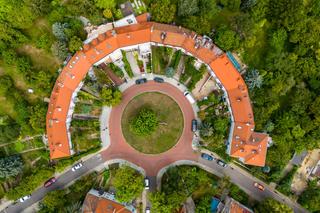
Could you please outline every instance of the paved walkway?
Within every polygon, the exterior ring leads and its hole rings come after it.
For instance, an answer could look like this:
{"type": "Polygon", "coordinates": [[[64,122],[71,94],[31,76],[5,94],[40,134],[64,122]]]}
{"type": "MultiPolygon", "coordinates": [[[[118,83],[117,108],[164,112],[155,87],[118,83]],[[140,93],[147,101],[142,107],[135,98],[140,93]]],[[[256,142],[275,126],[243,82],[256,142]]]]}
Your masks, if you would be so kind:
{"type": "Polygon", "coordinates": [[[141,74],[140,68],[138,66],[137,61],[134,56],[133,53],[134,52],[126,52],[126,56],[128,61],[135,76],[137,76],[141,74]]]}

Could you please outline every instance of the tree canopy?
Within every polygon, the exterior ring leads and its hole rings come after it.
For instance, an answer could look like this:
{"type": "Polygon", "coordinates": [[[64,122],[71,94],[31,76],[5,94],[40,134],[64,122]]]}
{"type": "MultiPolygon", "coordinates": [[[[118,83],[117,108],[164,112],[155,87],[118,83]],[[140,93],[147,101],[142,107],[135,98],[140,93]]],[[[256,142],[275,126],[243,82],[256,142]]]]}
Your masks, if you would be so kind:
{"type": "Polygon", "coordinates": [[[20,156],[19,155],[16,155],[7,157],[3,158],[0,158],[0,179],[4,179],[15,176],[22,172],[23,166],[23,162],[20,156]]]}
{"type": "Polygon", "coordinates": [[[152,110],[147,108],[142,108],[144,109],[141,109],[136,117],[131,121],[130,122],[130,130],[136,134],[139,135],[143,136],[152,134],[156,129],[158,125],[158,121],[156,113],[152,110]]]}
{"type": "Polygon", "coordinates": [[[101,91],[101,98],[104,105],[110,106],[114,106],[120,103],[122,98],[122,93],[117,89],[107,88],[103,87],[101,91]]]}
{"type": "Polygon", "coordinates": [[[116,199],[120,201],[121,202],[128,202],[139,196],[142,193],[143,189],[143,176],[133,169],[127,166],[123,166],[116,170],[114,178],[114,186],[116,190],[116,199]]]}
{"type": "Polygon", "coordinates": [[[288,206],[277,201],[271,198],[268,198],[263,201],[264,202],[259,203],[256,209],[255,210],[259,213],[267,213],[271,212],[276,213],[293,213],[293,210],[289,207],[288,206]]]}

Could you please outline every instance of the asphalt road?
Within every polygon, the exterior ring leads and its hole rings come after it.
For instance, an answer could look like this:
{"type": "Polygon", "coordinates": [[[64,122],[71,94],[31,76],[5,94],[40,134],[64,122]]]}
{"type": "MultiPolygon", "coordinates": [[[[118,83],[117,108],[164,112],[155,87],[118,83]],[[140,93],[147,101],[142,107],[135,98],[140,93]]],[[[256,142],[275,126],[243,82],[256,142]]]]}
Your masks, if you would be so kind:
{"type": "MultiPolygon", "coordinates": [[[[285,196],[275,191],[262,182],[242,170],[238,167],[234,165],[229,165],[228,167],[224,168],[220,166],[214,161],[208,161],[201,158],[199,153],[199,157],[196,163],[203,167],[208,171],[220,177],[225,175],[230,177],[231,182],[237,185],[247,193],[249,194],[249,196],[257,200],[263,200],[264,198],[271,197],[281,202],[285,203],[289,206],[295,210],[293,211],[297,213],[304,212],[309,212],[304,209],[298,204],[292,201],[285,196]],[[253,186],[254,182],[258,182],[265,186],[265,190],[261,191],[253,186]]],[[[57,178],[57,182],[48,188],[40,187],[32,194],[31,198],[23,203],[18,202],[11,205],[1,212],[12,213],[19,213],[26,209],[26,208],[39,201],[49,192],[55,189],[63,188],[74,181],[90,171],[104,162],[100,154],[97,154],[87,160],[83,161],[83,166],[78,170],[74,172],[70,169],[57,178]]],[[[155,190],[155,177],[150,177],[150,181],[151,191],[155,190]]]]}
{"type": "Polygon", "coordinates": [[[218,176],[226,176],[230,177],[230,181],[238,186],[248,194],[248,195],[256,200],[260,201],[266,198],[271,197],[276,200],[280,202],[285,203],[293,209],[297,213],[309,212],[303,208],[298,204],[294,202],[289,198],[275,190],[270,187],[244,171],[240,168],[233,164],[229,165],[225,168],[217,164],[216,161],[208,161],[203,159],[199,156],[198,162],[203,166],[207,166],[211,171],[210,172],[218,176]],[[255,181],[261,184],[265,187],[265,191],[261,191],[254,186],[255,181]]]}
{"type": "Polygon", "coordinates": [[[56,189],[60,189],[66,186],[87,173],[96,167],[103,163],[103,161],[100,154],[97,154],[85,161],[83,161],[83,166],[79,169],[73,172],[71,168],[67,171],[57,178],[57,182],[54,183],[54,184],[47,188],[43,187],[38,188],[37,190],[32,193],[31,198],[22,203],[18,201],[12,204],[2,211],[2,212],[9,213],[20,213],[27,208],[37,202],[41,200],[47,193],[56,189]]]}

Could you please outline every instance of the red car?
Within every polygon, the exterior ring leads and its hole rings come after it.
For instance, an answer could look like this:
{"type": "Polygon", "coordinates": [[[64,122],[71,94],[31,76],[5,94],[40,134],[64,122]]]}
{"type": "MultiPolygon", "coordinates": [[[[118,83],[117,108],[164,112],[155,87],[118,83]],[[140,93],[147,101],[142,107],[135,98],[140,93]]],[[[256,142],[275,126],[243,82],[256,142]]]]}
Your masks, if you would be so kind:
{"type": "Polygon", "coordinates": [[[262,185],[256,182],[254,183],[254,187],[258,188],[259,190],[264,191],[265,189],[266,188],[262,185]]]}
{"type": "Polygon", "coordinates": [[[46,188],[50,186],[58,180],[54,177],[51,178],[44,183],[44,187],[46,187],[46,188]]]}

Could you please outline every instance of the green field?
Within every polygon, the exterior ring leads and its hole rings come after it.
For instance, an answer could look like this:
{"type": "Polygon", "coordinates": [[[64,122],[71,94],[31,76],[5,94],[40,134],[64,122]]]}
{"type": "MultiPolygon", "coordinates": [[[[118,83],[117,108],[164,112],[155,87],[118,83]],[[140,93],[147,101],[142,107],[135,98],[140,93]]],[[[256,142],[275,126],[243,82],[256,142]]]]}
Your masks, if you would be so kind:
{"type": "Polygon", "coordinates": [[[122,116],[122,131],[124,136],[129,144],[137,150],[144,153],[151,154],[155,154],[164,152],[174,146],[179,139],[181,135],[184,126],[183,121],[183,116],[181,111],[177,103],[171,98],[166,95],[160,93],[152,92],[147,92],[133,98],[126,107],[122,116]],[[130,131],[130,122],[137,114],[141,108],[149,108],[156,112],[159,121],[159,125],[157,130],[150,135],[146,136],[138,136],[130,131]]]}

